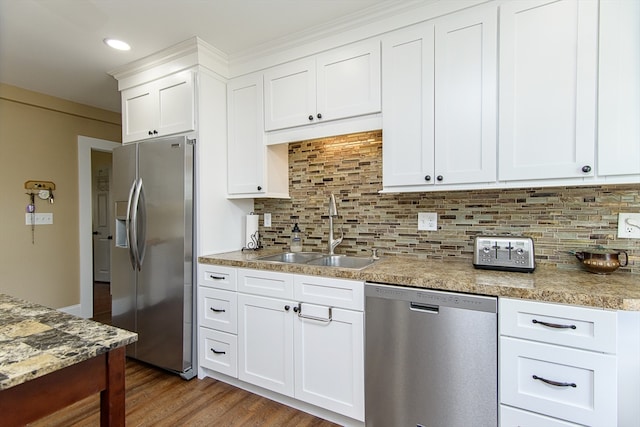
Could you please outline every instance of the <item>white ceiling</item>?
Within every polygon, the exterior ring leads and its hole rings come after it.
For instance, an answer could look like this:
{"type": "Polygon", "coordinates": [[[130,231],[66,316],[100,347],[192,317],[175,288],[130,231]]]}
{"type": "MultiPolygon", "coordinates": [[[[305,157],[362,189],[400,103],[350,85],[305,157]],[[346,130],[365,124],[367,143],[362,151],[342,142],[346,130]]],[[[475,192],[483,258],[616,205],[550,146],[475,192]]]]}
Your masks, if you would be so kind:
{"type": "Polygon", "coordinates": [[[361,16],[369,11],[373,12],[400,2],[400,0],[0,0],[0,82],[113,111],[120,111],[120,100],[116,82],[107,72],[195,36],[214,46],[231,57],[254,49],[263,44],[282,42],[310,29],[322,29],[335,22],[344,22],[351,16],[361,16]],[[107,36],[127,41],[133,48],[128,52],[120,52],[109,48],[102,42],[107,36]]]}

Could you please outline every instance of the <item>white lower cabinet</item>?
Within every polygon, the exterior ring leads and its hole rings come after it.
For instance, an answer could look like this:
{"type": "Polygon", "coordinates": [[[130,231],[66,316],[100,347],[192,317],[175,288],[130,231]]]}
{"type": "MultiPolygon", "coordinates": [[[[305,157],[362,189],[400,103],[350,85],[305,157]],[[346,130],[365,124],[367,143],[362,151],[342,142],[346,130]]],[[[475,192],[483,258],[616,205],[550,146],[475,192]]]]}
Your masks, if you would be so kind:
{"type": "Polygon", "coordinates": [[[364,421],[364,282],[240,268],[231,273],[216,266],[202,266],[205,273],[200,275],[214,286],[216,279],[228,289],[228,282],[237,283],[237,292],[200,288],[199,302],[200,335],[200,366],[235,377],[242,381],[358,421],[364,421]],[[228,294],[233,294],[237,299],[237,347],[234,332],[226,322],[226,315],[235,313],[224,301],[232,301],[228,294]],[[232,364],[228,357],[236,357],[237,365],[232,364]]]}
{"type": "Polygon", "coordinates": [[[292,302],[272,298],[240,293],[238,297],[239,311],[239,379],[288,396],[293,396],[294,384],[293,357],[293,329],[292,302]]]}
{"type": "Polygon", "coordinates": [[[623,427],[640,425],[640,367],[638,363],[640,356],[640,313],[615,311],[502,298],[499,303],[500,328],[499,351],[499,382],[501,426],[579,426],[623,427]]]}

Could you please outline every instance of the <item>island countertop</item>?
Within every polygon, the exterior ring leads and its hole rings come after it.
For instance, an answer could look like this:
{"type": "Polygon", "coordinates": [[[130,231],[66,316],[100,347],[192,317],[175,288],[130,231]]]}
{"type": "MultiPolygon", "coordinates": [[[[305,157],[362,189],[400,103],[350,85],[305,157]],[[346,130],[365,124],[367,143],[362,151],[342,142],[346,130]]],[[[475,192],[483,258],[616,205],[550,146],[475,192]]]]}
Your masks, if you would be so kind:
{"type": "Polygon", "coordinates": [[[605,275],[599,275],[580,270],[560,270],[554,267],[538,266],[533,273],[523,273],[474,269],[471,261],[456,261],[422,260],[405,256],[384,256],[373,264],[361,270],[260,261],[259,257],[279,252],[274,250],[238,251],[199,257],[198,261],[203,264],[211,264],[351,279],[405,286],[417,287],[485,295],[516,298],[617,310],[640,311],[640,276],[621,272],[605,275]]]}
{"type": "Polygon", "coordinates": [[[0,293],[0,390],[4,390],[92,358],[136,341],[138,337],[135,333],[81,318],[53,309],[0,293]]]}

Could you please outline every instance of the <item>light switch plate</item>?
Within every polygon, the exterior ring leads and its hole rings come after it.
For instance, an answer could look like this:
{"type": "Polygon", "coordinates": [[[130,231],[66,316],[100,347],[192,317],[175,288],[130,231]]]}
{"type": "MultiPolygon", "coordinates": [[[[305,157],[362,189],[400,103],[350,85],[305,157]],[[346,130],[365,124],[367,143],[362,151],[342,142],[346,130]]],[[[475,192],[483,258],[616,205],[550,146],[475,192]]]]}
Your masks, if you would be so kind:
{"type": "Polygon", "coordinates": [[[264,213],[263,218],[264,227],[271,227],[271,213],[264,213]]]}
{"type": "Polygon", "coordinates": [[[618,238],[625,238],[640,239],[640,213],[619,213],[618,224],[618,238]]]}
{"type": "Polygon", "coordinates": [[[25,225],[32,225],[32,220],[35,219],[35,225],[49,225],[53,224],[53,213],[37,213],[33,214],[29,213],[25,213],[25,225]]]}
{"type": "Polygon", "coordinates": [[[427,213],[421,211],[418,215],[418,230],[437,231],[437,213],[433,212],[427,213]]]}

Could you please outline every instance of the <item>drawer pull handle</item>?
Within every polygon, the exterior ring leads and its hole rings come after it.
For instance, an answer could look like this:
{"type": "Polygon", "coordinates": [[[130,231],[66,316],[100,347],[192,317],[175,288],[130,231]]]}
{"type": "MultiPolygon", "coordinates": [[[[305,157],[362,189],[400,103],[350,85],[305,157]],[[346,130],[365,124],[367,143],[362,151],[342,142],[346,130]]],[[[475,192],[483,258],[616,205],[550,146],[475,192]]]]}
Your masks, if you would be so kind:
{"type": "Polygon", "coordinates": [[[545,379],[536,375],[534,375],[531,377],[535,380],[539,380],[545,383],[553,386],[562,387],[571,387],[575,388],[578,386],[574,383],[558,382],[557,381],[549,380],[545,379]]]}
{"type": "Polygon", "coordinates": [[[210,310],[216,313],[223,313],[227,311],[224,309],[218,309],[211,307],[210,306],[210,310]]]}
{"type": "Polygon", "coordinates": [[[226,354],[226,352],[224,351],[218,351],[212,348],[210,350],[215,354],[226,354]]]}
{"type": "Polygon", "coordinates": [[[574,325],[565,325],[539,321],[533,318],[532,323],[536,324],[540,324],[547,327],[559,329],[576,329],[578,328],[574,325]]]}
{"type": "Polygon", "coordinates": [[[225,278],[226,277],[220,276],[215,276],[211,274],[209,276],[210,279],[217,280],[224,280],[225,278]]]}

